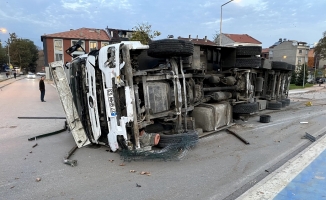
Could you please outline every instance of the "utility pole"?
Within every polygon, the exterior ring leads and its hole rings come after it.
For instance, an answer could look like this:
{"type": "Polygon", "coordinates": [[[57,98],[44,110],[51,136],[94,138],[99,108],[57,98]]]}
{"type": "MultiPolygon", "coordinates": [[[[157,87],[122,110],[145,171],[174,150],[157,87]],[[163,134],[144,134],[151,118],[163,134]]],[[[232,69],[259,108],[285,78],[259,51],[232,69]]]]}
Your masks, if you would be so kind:
{"type": "Polygon", "coordinates": [[[303,65],[303,89],[305,86],[305,62],[303,65]]]}
{"type": "Polygon", "coordinates": [[[235,0],[229,0],[229,1],[221,5],[220,16],[220,29],[219,42],[219,46],[222,46],[221,41],[222,43],[222,37],[221,39],[222,35],[222,7],[227,4],[235,0]]]}

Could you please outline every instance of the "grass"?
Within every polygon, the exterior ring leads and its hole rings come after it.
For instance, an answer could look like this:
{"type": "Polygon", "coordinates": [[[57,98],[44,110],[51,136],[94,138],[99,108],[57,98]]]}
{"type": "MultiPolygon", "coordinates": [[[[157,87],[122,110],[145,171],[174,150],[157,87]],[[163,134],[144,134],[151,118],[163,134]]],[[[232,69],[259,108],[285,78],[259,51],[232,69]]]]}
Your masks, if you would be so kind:
{"type": "MultiPolygon", "coordinates": [[[[290,88],[290,90],[295,89],[302,89],[303,88],[301,84],[301,86],[297,86],[294,84],[290,84],[289,90],[290,88]]],[[[304,88],[311,87],[314,85],[312,84],[307,83],[307,85],[306,83],[304,88]]]]}

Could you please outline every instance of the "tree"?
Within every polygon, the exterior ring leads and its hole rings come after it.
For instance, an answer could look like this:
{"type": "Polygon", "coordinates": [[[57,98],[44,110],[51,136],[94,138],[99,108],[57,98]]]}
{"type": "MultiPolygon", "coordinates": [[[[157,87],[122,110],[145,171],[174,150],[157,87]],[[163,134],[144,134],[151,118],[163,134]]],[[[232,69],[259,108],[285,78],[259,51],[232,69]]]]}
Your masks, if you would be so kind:
{"type": "Polygon", "coordinates": [[[0,71],[2,70],[2,66],[7,63],[8,63],[8,57],[6,52],[6,48],[4,47],[3,42],[0,41],[0,71]]]}
{"type": "Polygon", "coordinates": [[[143,44],[147,44],[154,38],[162,34],[158,31],[152,31],[151,29],[151,25],[150,25],[147,23],[141,23],[143,24],[139,24],[133,28],[132,28],[134,32],[132,34],[132,38],[131,36],[130,40],[135,41],[139,41],[143,44]]]}
{"type": "Polygon", "coordinates": [[[323,34],[323,38],[320,39],[315,48],[315,55],[320,55],[321,58],[326,59],[326,30],[323,34]]]}
{"type": "Polygon", "coordinates": [[[26,68],[27,71],[35,71],[36,63],[36,62],[38,58],[38,50],[36,46],[31,40],[27,39],[18,38],[16,34],[14,33],[10,34],[9,32],[10,37],[8,40],[9,47],[10,53],[10,62],[13,66],[22,68],[26,68]]]}
{"type": "Polygon", "coordinates": [[[216,32],[213,36],[213,41],[214,43],[219,44],[219,35],[220,35],[218,31],[216,31],[216,32]]]}
{"type": "Polygon", "coordinates": [[[304,65],[301,65],[299,73],[297,75],[296,82],[295,80],[295,85],[300,86],[304,85],[303,84],[303,78],[305,78],[304,84],[305,83],[306,85],[308,77],[307,75],[308,75],[307,65],[306,64],[302,64],[304,65]]]}
{"type": "Polygon", "coordinates": [[[297,75],[296,71],[294,70],[293,70],[291,75],[291,79],[290,84],[295,84],[296,83],[297,75]]]}

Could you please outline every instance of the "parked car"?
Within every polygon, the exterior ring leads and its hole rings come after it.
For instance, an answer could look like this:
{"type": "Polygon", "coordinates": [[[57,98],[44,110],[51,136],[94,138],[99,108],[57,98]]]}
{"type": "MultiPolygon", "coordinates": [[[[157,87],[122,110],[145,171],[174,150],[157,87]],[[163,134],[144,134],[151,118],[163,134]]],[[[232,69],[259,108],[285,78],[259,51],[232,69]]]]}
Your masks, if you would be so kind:
{"type": "Polygon", "coordinates": [[[36,75],[39,76],[45,76],[47,74],[44,72],[37,72],[36,75]]]}
{"type": "Polygon", "coordinates": [[[30,79],[35,79],[36,77],[36,75],[34,73],[30,72],[27,74],[27,78],[30,79]]]}
{"type": "Polygon", "coordinates": [[[325,78],[320,77],[316,77],[316,83],[319,83],[320,81],[318,80],[321,80],[321,85],[322,84],[325,82],[325,78]]]}

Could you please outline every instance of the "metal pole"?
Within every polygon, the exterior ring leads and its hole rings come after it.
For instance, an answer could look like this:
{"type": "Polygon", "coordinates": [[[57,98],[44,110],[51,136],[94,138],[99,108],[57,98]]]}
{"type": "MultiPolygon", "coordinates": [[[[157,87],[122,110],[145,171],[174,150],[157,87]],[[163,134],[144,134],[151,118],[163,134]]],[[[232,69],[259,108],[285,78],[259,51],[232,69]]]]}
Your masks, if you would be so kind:
{"type": "Polygon", "coordinates": [[[220,28],[219,41],[219,45],[222,46],[221,42],[222,32],[222,8],[223,4],[221,7],[220,16],[220,28]]]}
{"type": "Polygon", "coordinates": [[[316,53],[314,53],[314,63],[315,67],[314,74],[314,78],[313,83],[315,83],[316,79],[316,71],[317,65],[316,67],[317,61],[316,53]]]}
{"type": "Polygon", "coordinates": [[[9,69],[11,65],[10,62],[10,53],[9,49],[10,51],[9,47],[9,43],[7,43],[8,47],[8,53],[9,65],[9,69]]]}
{"type": "Polygon", "coordinates": [[[222,7],[227,4],[235,0],[231,0],[221,5],[220,20],[220,28],[219,41],[219,45],[222,46],[221,41],[222,37],[221,39],[222,35],[222,7]]]}
{"type": "Polygon", "coordinates": [[[303,87],[304,89],[305,81],[305,62],[303,65],[303,87]]]}

